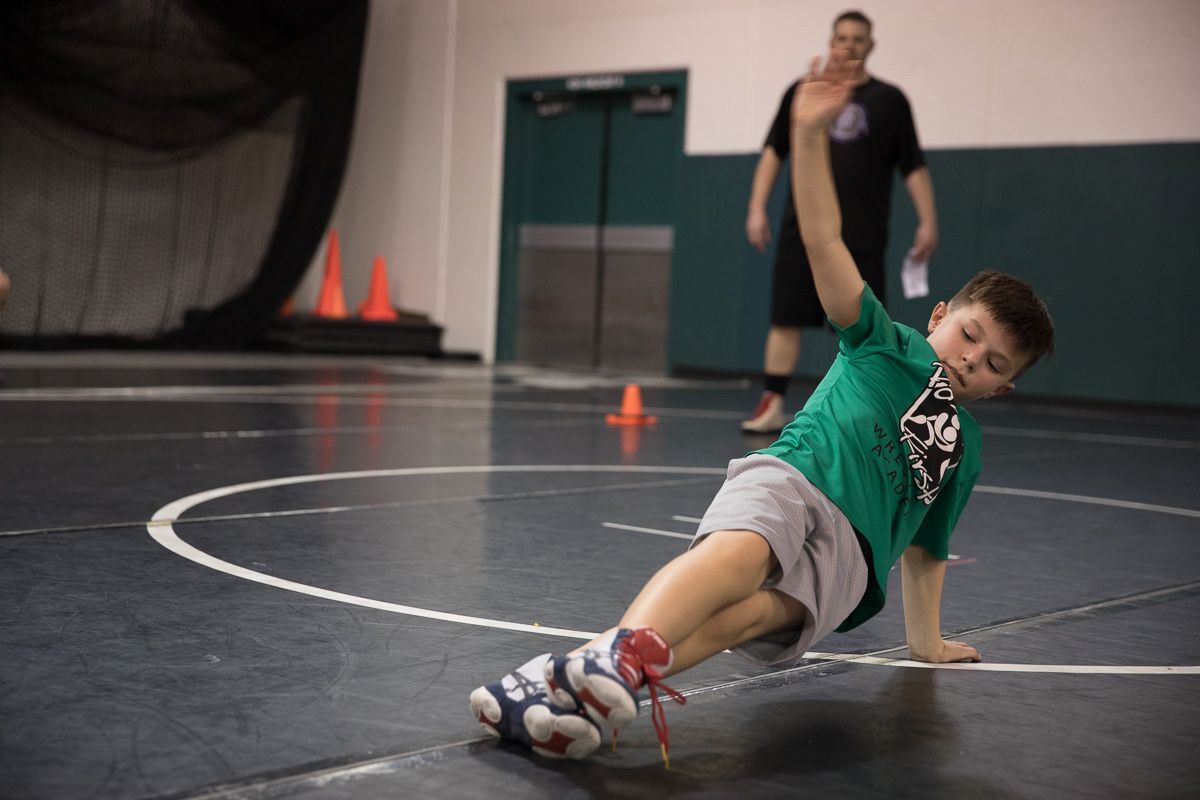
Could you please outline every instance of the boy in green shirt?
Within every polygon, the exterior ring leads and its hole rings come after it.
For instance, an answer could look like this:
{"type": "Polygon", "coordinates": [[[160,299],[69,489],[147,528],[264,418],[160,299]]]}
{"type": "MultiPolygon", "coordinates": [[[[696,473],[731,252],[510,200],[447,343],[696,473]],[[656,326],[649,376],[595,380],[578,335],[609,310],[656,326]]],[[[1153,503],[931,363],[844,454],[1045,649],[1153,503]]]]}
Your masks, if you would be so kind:
{"type": "Polygon", "coordinates": [[[551,757],[583,758],[599,745],[601,726],[617,728],[636,718],[638,689],[650,685],[654,721],[666,757],[666,725],[656,688],[683,700],[660,681],[729,648],[757,663],[789,666],[823,635],[857,626],[882,609],[889,570],[899,559],[908,647],[913,659],[928,662],[979,661],[981,657],[971,645],[941,638],[939,610],[949,537],[980,473],[980,428],[960,404],[1011,392],[1013,381],[1053,347],[1053,325],[1042,301],[1020,280],[993,271],[978,274],[949,302],[935,306],[925,336],[891,321],[865,284],[841,237],[840,213],[831,175],[826,130],[851,96],[856,65],[847,51],[833,51],[822,70],[818,59],[793,104],[791,126],[794,200],[820,300],[841,341],[838,358],[801,412],[770,448],[731,462],[727,479],[703,519],[690,549],[653,575],[615,627],[568,656],[540,655],[496,683],[477,688],[470,696],[472,712],[488,731],[551,757]]]}

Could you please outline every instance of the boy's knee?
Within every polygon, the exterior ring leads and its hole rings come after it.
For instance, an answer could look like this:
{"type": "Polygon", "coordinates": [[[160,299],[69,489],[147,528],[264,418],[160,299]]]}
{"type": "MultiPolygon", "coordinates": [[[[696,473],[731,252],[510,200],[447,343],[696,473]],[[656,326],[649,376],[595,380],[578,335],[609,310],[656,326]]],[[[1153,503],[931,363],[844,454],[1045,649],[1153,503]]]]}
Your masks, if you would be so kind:
{"type": "Polygon", "coordinates": [[[703,549],[708,556],[721,559],[728,568],[756,576],[759,582],[764,581],[778,563],[770,546],[765,538],[756,532],[745,530],[721,530],[709,534],[696,545],[696,551],[703,549]]]}

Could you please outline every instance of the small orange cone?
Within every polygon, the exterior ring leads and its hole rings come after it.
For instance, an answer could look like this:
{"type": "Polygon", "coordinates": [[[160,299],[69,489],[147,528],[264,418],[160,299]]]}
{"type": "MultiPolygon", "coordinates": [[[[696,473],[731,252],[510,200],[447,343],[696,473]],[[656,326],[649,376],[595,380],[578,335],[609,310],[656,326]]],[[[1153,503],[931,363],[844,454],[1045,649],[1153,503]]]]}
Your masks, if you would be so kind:
{"type": "Polygon", "coordinates": [[[279,312],[279,316],[284,317],[292,316],[295,312],[296,304],[294,296],[289,298],[281,308],[279,312]]]}
{"type": "Polygon", "coordinates": [[[358,305],[358,316],[364,320],[373,321],[395,321],[399,319],[399,313],[390,305],[386,274],[385,259],[381,256],[376,256],[374,260],[368,295],[367,299],[358,305]]]}
{"type": "Polygon", "coordinates": [[[316,316],[333,319],[343,319],[348,316],[343,293],[337,232],[331,228],[326,260],[325,273],[315,311],[316,316]]]}
{"type": "Polygon", "coordinates": [[[606,421],[611,425],[648,425],[656,423],[657,418],[643,414],[643,406],[641,397],[640,388],[637,384],[630,383],[625,386],[620,414],[606,414],[606,421]]]}

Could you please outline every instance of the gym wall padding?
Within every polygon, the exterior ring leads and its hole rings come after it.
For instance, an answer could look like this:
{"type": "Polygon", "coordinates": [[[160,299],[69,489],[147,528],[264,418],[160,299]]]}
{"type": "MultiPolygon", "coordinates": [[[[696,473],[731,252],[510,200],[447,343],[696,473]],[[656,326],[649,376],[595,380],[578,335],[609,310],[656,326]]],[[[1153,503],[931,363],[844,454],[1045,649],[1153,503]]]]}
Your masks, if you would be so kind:
{"type": "MultiPolygon", "coordinates": [[[[916,225],[916,215],[898,176],[895,184],[889,250],[889,309],[896,320],[922,329],[936,300],[948,298],[979,269],[998,269],[1026,279],[1045,297],[1057,327],[1057,355],[1020,378],[1017,391],[1028,395],[1200,407],[1200,374],[1193,346],[1200,340],[1200,260],[1195,239],[1200,227],[1200,142],[1162,144],[935,150],[927,151],[939,211],[941,244],[930,268],[930,298],[904,300],[898,271],[916,225]]],[[[744,239],[744,214],[757,154],[684,157],[676,231],[669,358],[670,369],[742,373],[760,372],[767,319],[773,251],[760,255],[744,239]]],[[[836,339],[827,331],[809,330],[797,375],[820,377],[836,353],[836,339]]],[[[785,189],[781,178],[769,207],[777,226],[785,189]]]]}

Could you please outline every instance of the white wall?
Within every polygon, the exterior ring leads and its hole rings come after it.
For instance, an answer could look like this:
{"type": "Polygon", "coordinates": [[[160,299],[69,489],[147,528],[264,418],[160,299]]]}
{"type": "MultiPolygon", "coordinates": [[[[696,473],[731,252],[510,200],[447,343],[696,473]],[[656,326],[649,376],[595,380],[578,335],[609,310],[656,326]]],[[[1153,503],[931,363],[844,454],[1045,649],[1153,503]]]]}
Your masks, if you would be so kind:
{"type": "MultiPolygon", "coordinates": [[[[366,295],[374,256],[383,255],[387,264],[392,305],[442,318],[438,279],[444,273],[444,237],[438,234],[449,217],[445,214],[449,100],[452,95],[453,4],[444,0],[376,0],[371,3],[355,124],[347,170],[330,225],[338,232],[346,304],[352,313],[366,295]]],[[[296,297],[300,309],[315,307],[325,266],[326,246],[323,242],[296,297]]]]}
{"type": "MultiPolygon", "coordinates": [[[[446,327],[445,346],[492,355],[494,339],[503,143],[503,100],[506,80],[601,72],[689,70],[685,151],[692,155],[757,152],[782,91],[826,45],[833,17],[855,3],[829,0],[373,0],[358,117],[350,167],[334,219],[341,241],[348,304],[364,297],[370,258],[377,251],[388,257],[394,295],[401,306],[429,313],[446,327]]],[[[877,47],[868,64],[871,72],[902,86],[913,102],[923,143],[930,148],[1116,143],[1200,140],[1200,47],[1200,1],[1182,0],[876,0],[858,5],[874,20],[877,47]]],[[[305,283],[314,303],[319,269],[305,283]]]]}

